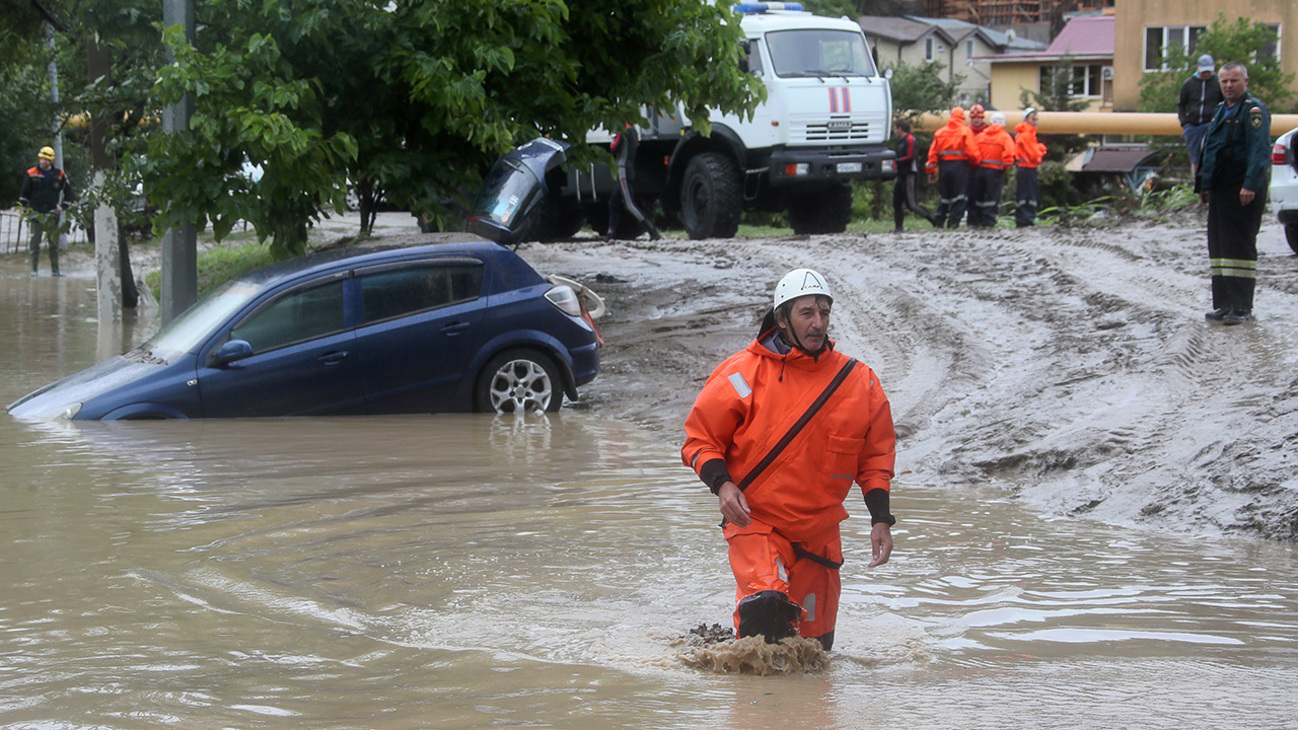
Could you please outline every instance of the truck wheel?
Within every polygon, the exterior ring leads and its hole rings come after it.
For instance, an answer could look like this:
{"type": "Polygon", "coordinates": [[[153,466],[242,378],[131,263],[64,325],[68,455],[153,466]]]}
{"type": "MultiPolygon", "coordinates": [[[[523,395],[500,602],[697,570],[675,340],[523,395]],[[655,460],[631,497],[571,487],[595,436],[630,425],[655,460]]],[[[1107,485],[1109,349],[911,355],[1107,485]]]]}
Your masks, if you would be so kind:
{"type": "Polygon", "coordinates": [[[1298,252],[1298,223],[1286,224],[1285,228],[1286,238],[1289,245],[1296,255],[1298,252]]]}
{"type": "Polygon", "coordinates": [[[721,153],[706,152],[692,158],[685,169],[681,192],[681,216],[686,230],[691,239],[720,238],[733,237],[737,230],[742,209],[742,195],[738,169],[730,158],[721,153]]]}
{"type": "Polygon", "coordinates": [[[584,222],[584,215],[573,199],[551,193],[541,204],[538,240],[542,242],[571,239],[581,228],[584,222]]]}
{"type": "Polygon", "coordinates": [[[842,184],[826,189],[794,196],[790,201],[788,216],[792,229],[799,234],[819,234],[840,233],[846,230],[847,225],[851,218],[853,192],[850,184],[842,184]]]}

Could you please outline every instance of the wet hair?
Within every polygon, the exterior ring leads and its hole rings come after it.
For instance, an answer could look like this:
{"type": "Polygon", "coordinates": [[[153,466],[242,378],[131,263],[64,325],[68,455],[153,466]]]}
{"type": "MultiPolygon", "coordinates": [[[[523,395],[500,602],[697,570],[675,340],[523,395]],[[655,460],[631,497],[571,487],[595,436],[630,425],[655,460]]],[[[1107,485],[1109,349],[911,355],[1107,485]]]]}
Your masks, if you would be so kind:
{"type": "Polygon", "coordinates": [[[900,129],[904,132],[909,133],[911,132],[911,126],[910,122],[904,119],[899,119],[894,121],[894,126],[900,129]]]}

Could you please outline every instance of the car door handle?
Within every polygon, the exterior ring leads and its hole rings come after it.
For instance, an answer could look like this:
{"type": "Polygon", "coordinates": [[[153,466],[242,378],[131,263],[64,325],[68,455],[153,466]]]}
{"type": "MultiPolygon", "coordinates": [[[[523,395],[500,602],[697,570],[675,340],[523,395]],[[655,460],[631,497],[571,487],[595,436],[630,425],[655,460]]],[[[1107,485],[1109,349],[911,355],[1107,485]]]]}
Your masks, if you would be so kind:
{"type": "Polygon", "coordinates": [[[335,365],[342,362],[349,354],[347,351],[336,351],[334,352],[327,353],[318,358],[318,362],[325,365],[335,365]]]}
{"type": "Polygon", "coordinates": [[[454,335],[459,333],[470,327],[470,322],[455,322],[445,325],[442,329],[442,333],[450,335],[454,335]]]}

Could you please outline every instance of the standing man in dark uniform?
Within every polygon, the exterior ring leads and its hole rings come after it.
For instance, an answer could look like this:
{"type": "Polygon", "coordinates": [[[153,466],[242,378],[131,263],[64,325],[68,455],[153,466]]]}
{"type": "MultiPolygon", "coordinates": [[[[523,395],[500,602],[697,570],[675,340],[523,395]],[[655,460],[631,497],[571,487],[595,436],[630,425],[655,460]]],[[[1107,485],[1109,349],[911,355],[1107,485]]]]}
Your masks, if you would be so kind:
{"type": "Polygon", "coordinates": [[[1201,160],[1203,140],[1218,104],[1223,100],[1219,79],[1214,74],[1215,62],[1211,55],[1204,54],[1199,57],[1196,74],[1185,81],[1181,88],[1177,107],[1179,119],[1190,160],[1192,176],[1196,174],[1201,160]]]}
{"type": "Polygon", "coordinates": [[[1248,73],[1243,63],[1231,62],[1223,66],[1219,75],[1224,101],[1214,114],[1205,137],[1202,160],[1196,180],[1196,190],[1208,205],[1207,229],[1213,310],[1205,315],[1206,320],[1229,325],[1251,321],[1257,268],[1257,235],[1266,203],[1271,163],[1270,113],[1262,103],[1247,93],[1248,73]]]}
{"type": "Polygon", "coordinates": [[[51,147],[41,147],[38,156],[38,164],[26,171],[18,202],[28,213],[30,219],[31,235],[29,244],[32,275],[37,273],[41,240],[43,235],[47,238],[52,275],[61,276],[59,268],[59,253],[60,217],[63,210],[63,202],[75,200],[75,193],[64,171],[54,166],[55,152],[51,147]]]}

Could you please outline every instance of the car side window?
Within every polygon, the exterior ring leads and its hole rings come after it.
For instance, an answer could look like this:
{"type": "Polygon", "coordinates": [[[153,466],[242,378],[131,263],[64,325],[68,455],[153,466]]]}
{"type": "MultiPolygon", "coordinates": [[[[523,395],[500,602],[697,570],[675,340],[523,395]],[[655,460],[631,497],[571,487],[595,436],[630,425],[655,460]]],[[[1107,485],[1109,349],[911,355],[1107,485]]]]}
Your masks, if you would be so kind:
{"type": "Polygon", "coordinates": [[[286,345],[319,337],[344,330],[343,281],[339,280],[322,285],[290,292],[264,307],[231,330],[231,339],[241,339],[249,342],[254,352],[259,353],[286,345]]]}
{"type": "Polygon", "coordinates": [[[361,279],[362,300],[364,309],[363,323],[369,323],[477,298],[481,291],[483,272],[482,265],[468,263],[432,264],[362,274],[361,279]]]}

